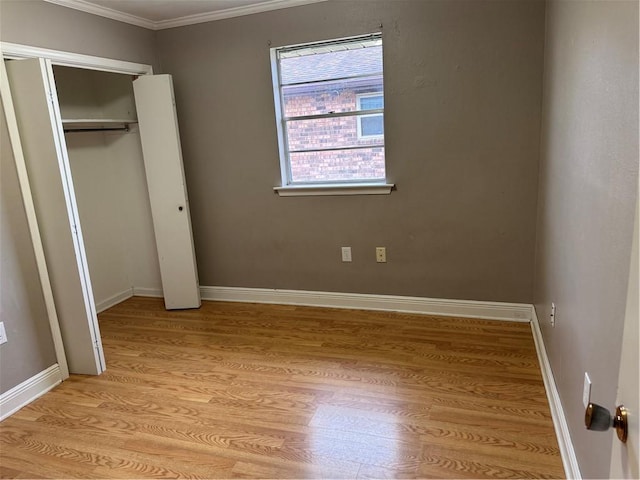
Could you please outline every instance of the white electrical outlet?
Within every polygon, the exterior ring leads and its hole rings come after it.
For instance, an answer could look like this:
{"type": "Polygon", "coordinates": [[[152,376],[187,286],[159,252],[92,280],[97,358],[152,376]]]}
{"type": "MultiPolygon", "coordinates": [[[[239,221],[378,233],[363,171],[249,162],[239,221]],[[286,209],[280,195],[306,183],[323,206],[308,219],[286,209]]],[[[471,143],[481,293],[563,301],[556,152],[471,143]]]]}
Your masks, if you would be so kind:
{"type": "Polygon", "coordinates": [[[7,342],[8,341],[4,325],[4,322],[0,322],[0,344],[3,344],[7,342]]]}
{"type": "Polygon", "coordinates": [[[342,262],[352,262],[352,256],[351,247],[346,246],[348,247],[341,247],[342,258],[342,262]]]}
{"type": "Polygon", "coordinates": [[[587,407],[590,402],[591,390],[591,381],[589,376],[587,372],[585,372],[584,375],[583,397],[583,404],[585,408],[587,407]]]}
{"type": "Polygon", "coordinates": [[[386,263],[386,247],[376,247],[376,262],[381,263],[386,263]]]}
{"type": "Polygon", "coordinates": [[[555,325],[556,317],[556,308],[555,303],[552,303],[551,306],[550,322],[552,327],[556,326],[555,325]]]}

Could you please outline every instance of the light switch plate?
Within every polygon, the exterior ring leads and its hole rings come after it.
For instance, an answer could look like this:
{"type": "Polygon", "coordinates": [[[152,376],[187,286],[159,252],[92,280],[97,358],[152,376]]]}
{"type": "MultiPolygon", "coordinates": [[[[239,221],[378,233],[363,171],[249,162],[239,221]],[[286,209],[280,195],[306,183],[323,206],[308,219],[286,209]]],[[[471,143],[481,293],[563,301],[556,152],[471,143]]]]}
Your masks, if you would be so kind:
{"type": "Polygon", "coordinates": [[[586,409],[587,407],[590,402],[591,390],[591,386],[592,384],[588,373],[586,371],[584,374],[583,399],[583,404],[586,409]]]}
{"type": "Polygon", "coordinates": [[[8,341],[4,325],[4,322],[0,322],[0,344],[3,344],[7,342],[8,341]]]}

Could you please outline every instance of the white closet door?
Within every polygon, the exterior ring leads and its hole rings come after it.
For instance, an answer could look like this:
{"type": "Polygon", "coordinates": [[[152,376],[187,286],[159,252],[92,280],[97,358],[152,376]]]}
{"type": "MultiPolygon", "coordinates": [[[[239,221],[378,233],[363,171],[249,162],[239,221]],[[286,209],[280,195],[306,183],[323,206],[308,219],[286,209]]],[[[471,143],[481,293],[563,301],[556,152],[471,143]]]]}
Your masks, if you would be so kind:
{"type": "Polygon", "coordinates": [[[170,75],[146,75],[138,78],[133,82],[136,106],[150,201],[159,260],[165,306],[168,309],[198,308],[201,303],[189,208],[186,189],[172,79],[170,75]]]}
{"type": "Polygon", "coordinates": [[[54,299],[66,352],[70,372],[78,374],[101,374],[105,369],[105,363],[79,218],[53,75],[50,61],[41,59],[7,61],[6,66],[37,218],[53,292],[54,299]]]}

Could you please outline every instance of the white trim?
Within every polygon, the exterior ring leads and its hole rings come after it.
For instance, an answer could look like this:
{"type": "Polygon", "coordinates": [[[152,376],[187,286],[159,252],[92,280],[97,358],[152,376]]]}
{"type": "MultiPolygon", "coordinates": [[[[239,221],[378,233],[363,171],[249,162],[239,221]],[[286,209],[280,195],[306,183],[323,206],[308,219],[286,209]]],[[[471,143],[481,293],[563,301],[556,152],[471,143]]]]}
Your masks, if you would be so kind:
{"type": "Polygon", "coordinates": [[[549,360],[547,354],[535,307],[531,305],[531,327],[540,366],[554,426],[566,477],[568,479],[574,479],[579,480],[582,478],[572,442],[568,425],[566,419],[549,360]]]}
{"type": "Polygon", "coordinates": [[[129,288],[112,296],[102,301],[96,303],[96,310],[98,314],[117,304],[130,298],[134,295],[134,288],[129,288]]]}
{"type": "Polygon", "coordinates": [[[205,13],[192,15],[166,20],[155,22],[154,29],[159,30],[208,22],[248,15],[281,9],[299,6],[327,1],[328,0],[273,0],[257,4],[231,8],[205,13]]]}
{"type": "Polygon", "coordinates": [[[94,346],[95,370],[98,375],[106,369],[106,363],[101,343],[101,336],[95,308],[95,303],[81,226],[79,213],[64,132],[62,128],[61,114],[52,65],[49,59],[39,58],[41,81],[50,100],[46,105],[53,137],[53,141],[61,180],[68,219],[68,226],[71,237],[81,288],[81,293],[84,304],[91,340],[94,346]]]}
{"type": "Polygon", "coordinates": [[[274,100],[276,127],[277,132],[279,159],[282,185],[286,185],[290,176],[289,172],[290,168],[289,162],[285,160],[289,156],[287,143],[285,139],[286,133],[285,124],[283,120],[284,105],[282,96],[280,91],[281,75],[279,65],[278,52],[278,48],[270,48],[270,56],[272,80],[272,84],[274,95],[274,100]]]}
{"type": "Polygon", "coordinates": [[[280,197],[301,196],[325,196],[348,195],[369,195],[390,194],[395,185],[386,183],[380,184],[374,184],[363,183],[361,184],[320,184],[292,185],[277,187],[273,187],[280,197]]]}
{"type": "Polygon", "coordinates": [[[529,322],[531,318],[531,305],[526,304],[460,300],[438,299],[418,297],[311,291],[232,287],[206,286],[200,286],[202,300],[298,305],[340,308],[391,311],[448,316],[501,320],[523,322],[529,322]]]}
{"type": "Polygon", "coordinates": [[[0,42],[0,50],[5,58],[19,59],[20,58],[45,58],[51,60],[52,64],[56,65],[74,67],[92,70],[97,70],[118,73],[137,75],[153,74],[153,70],[151,65],[135,63],[126,61],[93,56],[25,45],[4,42],[0,42]]]}
{"type": "Polygon", "coordinates": [[[0,395],[0,422],[17,411],[46,393],[62,382],[62,373],[57,363],[35,375],[4,393],[0,395]]]}
{"type": "Polygon", "coordinates": [[[63,379],[69,378],[69,373],[65,350],[60,328],[42,242],[34,206],[21,140],[10,87],[4,61],[3,59],[0,63],[0,89],[5,118],[12,150],[28,225],[45,305],[57,361],[63,379]]]}
{"type": "Polygon", "coordinates": [[[137,287],[133,287],[133,296],[153,297],[157,297],[161,298],[163,297],[163,293],[162,289],[154,288],[137,287]]]}
{"type": "Polygon", "coordinates": [[[92,14],[153,30],[159,30],[202,23],[258,13],[292,7],[322,2],[327,0],[272,0],[256,4],[196,14],[158,21],[151,20],[105,7],[96,5],[83,0],[44,0],[48,2],[92,14]]]}

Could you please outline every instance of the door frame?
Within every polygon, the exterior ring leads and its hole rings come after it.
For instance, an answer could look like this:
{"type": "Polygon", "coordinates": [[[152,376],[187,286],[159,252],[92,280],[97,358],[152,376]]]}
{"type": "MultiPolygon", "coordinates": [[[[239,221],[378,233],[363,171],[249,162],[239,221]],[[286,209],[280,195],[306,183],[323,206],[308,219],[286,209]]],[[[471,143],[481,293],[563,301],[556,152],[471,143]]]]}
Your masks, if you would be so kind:
{"type": "Polygon", "coordinates": [[[25,163],[24,156],[7,76],[5,70],[4,59],[44,58],[48,59],[55,65],[133,75],[153,75],[153,69],[151,65],[44,48],[5,42],[0,42],[0,57],[2,57],[0,88],[8,128],[24,206],[31,235],[31,239],[43,293],[57,361],[61,374],[61,380],[68,378],[69,374],[64,345],[54,301],[38,225],[25,163]]]}
{"type": "Polygon", "coordinates": [[[141,75],[153,74],[153,69],[151,65],[130,62],[126,61],[50,49],[6,42],[0,42],[0,50],[4,59],[37,58],[43,58],[51,60],[52,64],[55,65],[103,71],[114,73],[141,75]]]}

